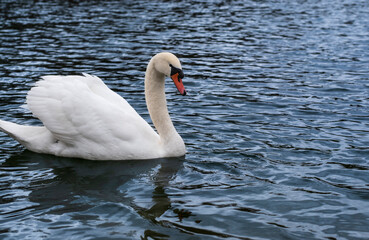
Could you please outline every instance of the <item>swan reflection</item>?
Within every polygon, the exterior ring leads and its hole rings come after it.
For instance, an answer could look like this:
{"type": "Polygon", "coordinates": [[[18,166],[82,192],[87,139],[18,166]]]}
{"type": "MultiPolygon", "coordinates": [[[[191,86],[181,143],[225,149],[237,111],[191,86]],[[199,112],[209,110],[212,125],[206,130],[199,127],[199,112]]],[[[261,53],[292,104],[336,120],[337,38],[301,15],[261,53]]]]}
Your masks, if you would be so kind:
{"type": "MultiPolygon", "coordinates": [[[[22,190],[32,204],[31,216],[47,225],[44,227],[58,226],[60,219],[65,219],[67,225],[73,225],[76,221],[83,227],[97,227],[102,228],[116,224],[122,225],[121,231],[126,231],[124,226],[135,227],[136,223],[127,223],[124,218],[115,222],[108,216],[112,216],[119,211],[125,211],[122,216],[140,215],[140,221],[145,218],[147,226],[145,231],[140,233],[142,239],[152,238],[165,239],[167,235],[160,233],[158,229],[151,229],[152,223],[162,225],[156,220],[173,207],[170,197],[166,192],[171,180],[175,178],[176,174],[183,166],[184,158],[171,158],[140,161],[108,161],[100,162],[77,159],[61,158],[24,151],[20,154],[9,158],[2,165],[2,169],[18,167],[23,170],[22,176],[11,181],[20,181],[27,179],[26,183],[16,190],[19,194],[22,190]],[[138,195],[133,189],[143,189],[138,195]],[[147,202],[146,206],[142,206],[141,202],[147,202]],[[106,222],[97,224],[102,220],[106,222]]],[[[174,208],[173,212],[182,211],[174,208]]],[[[125,218],[130,221],[131,217],[125,218]]]]}

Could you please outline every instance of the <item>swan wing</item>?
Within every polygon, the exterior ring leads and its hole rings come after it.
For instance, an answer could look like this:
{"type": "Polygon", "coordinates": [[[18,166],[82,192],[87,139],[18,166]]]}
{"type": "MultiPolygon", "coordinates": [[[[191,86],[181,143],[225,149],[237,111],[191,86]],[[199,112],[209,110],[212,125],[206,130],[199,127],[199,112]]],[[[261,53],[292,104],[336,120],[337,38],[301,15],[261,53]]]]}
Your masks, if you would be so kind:
{"type": "Polygon", "coordinates": [[[158,136],[148,123],[134,110],[126,100],[108,88],[100,78],[86,74],[83,76],[44,76],[29,92],[27,96],[27,104],[33,115],[41,120],[46,128],[52,133],[56,140],[63,142],[65,146],[73,147],[76,149],[80,148],[86,150],[91,154],[98,148],[103,156],[112,151],[124,151],[124,148],[136,151],[135,145],[141,145],[146,142],[154,143],[158,141],[158,136]],[[104,154],[101,149],[106,149],[104,154]]]}

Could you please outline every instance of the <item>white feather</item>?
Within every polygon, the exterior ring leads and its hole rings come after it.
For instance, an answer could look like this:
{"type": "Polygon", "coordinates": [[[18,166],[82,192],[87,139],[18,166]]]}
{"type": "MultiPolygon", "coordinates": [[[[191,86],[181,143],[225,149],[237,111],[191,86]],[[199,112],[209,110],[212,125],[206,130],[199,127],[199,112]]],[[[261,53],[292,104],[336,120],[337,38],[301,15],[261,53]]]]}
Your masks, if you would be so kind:
{"type": "MultiPolygon", "coordinates": [[[[29,92],[27,96],[27,105],[35,117],[41,120],[44,126],[40,127],[26,126],[0,121],[0,129],[7,133],[29,149],[36,152],[52,154],[59,156],[74,157],[99,160],[111,160],[142,159],[184,155],[185,151],[183,141],[174,129],[170,127],[171,121],[167,112],[166,106],[156,106],[155,102],[150,103],[155,106],[156,113],[149,113],[154,116],[163,115],[164,123],[168,125],[161,137],[157,134],[143,118],[130,106],[126,100],[109,89],[100,78],[84,73],[83,76],[44,76],[29,92]],[[164,139],[164,135],[171,136],[164,139]]],[[[155,72],[154,64],[146,71],[155,72]]],[[[161,79],[146,79],[146,81],[161,81],[161,79]]],[[[151,89],[155,94],[162,89],[151,89]]],[[[165,97],[164,92],[160,93],[165,97]]]]}

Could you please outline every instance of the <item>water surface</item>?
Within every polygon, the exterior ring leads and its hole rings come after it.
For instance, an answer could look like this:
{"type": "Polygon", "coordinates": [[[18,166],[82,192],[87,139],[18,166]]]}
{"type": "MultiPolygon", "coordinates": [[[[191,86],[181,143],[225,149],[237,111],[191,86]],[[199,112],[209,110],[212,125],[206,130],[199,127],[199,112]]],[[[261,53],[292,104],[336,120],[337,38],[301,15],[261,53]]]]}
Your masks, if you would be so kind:
{"type": "Polygon", "coordinates": [[[24,124],[41,124],[23,107],[27,92],[42,75],[91,73],[102,78],[109,87],[124,97],[146,120],[150,121],[146,108],[143,90],[144,71],[151,56],[162,51],[171,51],[181,59],[185,76],[184,83],[189,94],[185,97],[180,96],[172,84],[167,84],[168,105],[174,124],[186,143],[188,154],[182,158],[113,162],[98,162],[41,155],[27,151],[4,134],[0,132],[0,238],[5,239],[309,239],[367,239],[369,235],[369,71],[369,2],[364,0],[248,1],[42,1],[26,2],[0,1],[0,115],[2,119],[24,124]]]}

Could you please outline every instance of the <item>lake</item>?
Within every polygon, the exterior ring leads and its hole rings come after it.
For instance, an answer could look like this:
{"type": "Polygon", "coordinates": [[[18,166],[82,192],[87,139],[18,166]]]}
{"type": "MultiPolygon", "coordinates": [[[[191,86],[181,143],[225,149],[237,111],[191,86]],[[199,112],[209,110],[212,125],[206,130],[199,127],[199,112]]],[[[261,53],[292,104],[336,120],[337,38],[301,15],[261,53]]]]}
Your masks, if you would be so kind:
{"type": "Polygon", "coordinates": [[[87,73],[99,76],[109,87],[127,100],[145,120],[151,123],[146,107],[143,82],[147,63],[154,54],[168,50],[180,58],[185,76],[183,82],[189,95],[184,97],[179,95],[174,85],[167,81],[166,90],[169,111],[176,128],[186,143],[186,157],[140,161],[93,161],[64,158],[32,153],[3,133],[0,133],[0,239],[283,239],[369,239],[369,2],[365,0],[301,0],[297,1],[257,0],[123,1],[5,1],[0,2],[0,119],[36,126],[40,124],[24,106],[26,94],[41,76],[55,74],[65,75],[87,73]]]}

